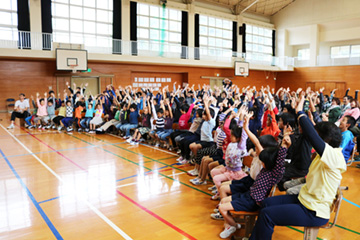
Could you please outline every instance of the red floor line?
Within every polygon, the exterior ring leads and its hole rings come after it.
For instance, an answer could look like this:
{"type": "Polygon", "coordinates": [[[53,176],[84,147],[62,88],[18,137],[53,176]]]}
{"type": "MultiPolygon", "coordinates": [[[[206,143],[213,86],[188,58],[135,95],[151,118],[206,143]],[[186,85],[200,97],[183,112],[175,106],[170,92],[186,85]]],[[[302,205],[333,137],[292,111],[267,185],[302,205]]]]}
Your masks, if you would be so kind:
{"type": "Polygon", "coordinates": [[[119,195],[120,195],[138,207],[149,214],[165,224],[176,231],[189,239],[194,240],[196,240],[196,238],[195,238],[189,234],[172,224],[161,217],[145,207],[141,205],[134,200],[130,198],[118,190],[116,190],[119,195]]]}
{"type": "MultiPolygon", "coordinates": [[[[176,231],[189,239],[193,240],[197,240],[194,237],[182,230],[169,222],[162,218],[158,215],[141,205],[118,190],[116,190],[118,194],[126,199],[138,207],[163,223],[176,231]]],[[[21,127],[20,127],[22,130],[26,132],[31,136],[54,151],[67,160],[71,162],[78,167],[84,171],[88,172],[88,171],[77,164],[70,159],[65,156],[44,142],[32,134],[21,127]]]]}
{"type": "Polygon", "coordinates": [[[82,167],[75,162],[70,159],[61,153],[44,142],[40,139],[35,136],[31,133],[26,130],[22,127],[20,127],[22,130],[26,132],[31,136],[52,150],[56,153],[61,156],[65,159],[73,164],[82,170],[88,172],[88,170],[82,167]]]}

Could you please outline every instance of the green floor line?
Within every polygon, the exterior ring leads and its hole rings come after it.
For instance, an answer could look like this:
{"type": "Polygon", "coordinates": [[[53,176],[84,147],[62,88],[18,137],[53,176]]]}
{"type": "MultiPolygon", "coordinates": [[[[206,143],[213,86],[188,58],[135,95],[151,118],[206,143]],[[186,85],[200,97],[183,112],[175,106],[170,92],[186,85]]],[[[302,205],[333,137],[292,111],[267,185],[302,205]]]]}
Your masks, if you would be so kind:
{"type": "MultiPolygon", "coordinates": [[[[171,180],[176,181],[183,185],[188,187],[197,191],[205,194],[209,196],[212,196],[212,194],[206,192],[196,188],[192,186],[175,179],[165,175],[161,173],[158,174],[160,175],[171,180]]],[[[138,163],[132,161],[126,158],[116,154],[106,149],[102,148],[101,148],[102,150],[120,158],[134,164],[142,167],[148,170],[152,171],[153,170],[149,168],[141,165],[138,163]]],[[[86,141],[82,139],[72,135],[66,133],[67,135],[79,140],[88,144],[93,145],[97,147],[96,145],[86,141]]]]}
{"type": "Polygon", "coordinates": [[[173,157],[161,158],[163,159],[158,159],[158,161],[170,159],[174,158],[178,158],[178,156],[171,156],[173,157]]]}
{"type": "Polygon", "coordinates": [[[101,139],[88,134],[82,133],[84,135],[95,139],[101,141],[105,143],[109,143],[109,144],[114,146],[125,151],[141,156],[144,158],[154,161],[167,166],[172,168],[178,170],[178,171],[187,172],[186,170],[180,169],[171,165],[164,163],[158,160],[153,159],[142,154],[134,152],[125,148],[123,148],[117,145],[113,144],[110,143],[106,141],[101,139]]]}

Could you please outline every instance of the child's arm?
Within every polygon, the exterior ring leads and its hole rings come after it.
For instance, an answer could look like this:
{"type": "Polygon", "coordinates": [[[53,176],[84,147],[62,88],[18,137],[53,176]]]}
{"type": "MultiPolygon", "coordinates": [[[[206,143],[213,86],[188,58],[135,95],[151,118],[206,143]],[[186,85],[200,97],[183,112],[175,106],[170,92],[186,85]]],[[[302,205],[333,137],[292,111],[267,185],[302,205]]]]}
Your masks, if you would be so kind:
{"type": "Polygon", "coordinates": [[[212,119],[209,109],[208,102],[208,99],[209,101],[208,97],[205,97],[204,102],[205,113],[208,119],[212,119]]]}
{"type": "Polygon", "coordinates": [[[152,104],[151,105],[153,116],[154,119],[157,120],[157,118],[158,120],[157,115],[154,104],[153,103],[153,96],[151,99],[152,104]]]}
{"type": "Polygon", "coordinates": [[[252,118],[253,113],[252,112],[248,114],[246,114],[244,123],[244,127],[243,128],[247,134],[252,143],[254,144],[256,148],[259,152],[260,153],[263,149],[263,148],[260,143],[258,139],[249,129],[249,123],[251,116],[252,118]]]}
{"type": "Polygon", "coordinates": [[[171,120],[173,117],[173,115],[171,107],[168,99],[165,100],[167,104],[169,111],[171,120]]]}

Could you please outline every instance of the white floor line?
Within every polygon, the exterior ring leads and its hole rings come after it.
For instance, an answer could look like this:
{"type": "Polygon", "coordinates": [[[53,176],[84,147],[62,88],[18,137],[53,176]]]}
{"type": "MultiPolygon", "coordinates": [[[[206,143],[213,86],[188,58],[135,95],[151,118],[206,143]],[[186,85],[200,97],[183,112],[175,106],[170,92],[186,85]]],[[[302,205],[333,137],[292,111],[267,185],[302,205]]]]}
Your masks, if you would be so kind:
{"type": "MultiPolygon", "coordinates": [[[[109,219],[102,213],[89,202],[87,200],[83,199],[83,196],[79,194],[78,195],[74,188],[72,194],[76,195],[79,199],[80,199],[96,214],[103,220],[126,240],[133,240],[129,236],[118,227],[109,219]]],[[[16,141],[27,151],[41,164],[50,172],[62,183],[64,183],[64,180],[47,165],[30,150],[19,140],[1,124],[0,125],[15,141],[16,141]]]]}
{"type": "MultiPolygon", "coordinates": [[[[138,183],[136,182],[132,182],[134,183],[125,184],[117,186],[116,188],[120,188],[128,186],[135,185],[138,183]]],[[[178,175],[185,174],[185,172],[179,172],[181,173],[171,174],[166,176],[169,177],[175,176],[178,175]]],[[[160,177],[156,179],[162,179],[167,177],[165,177],[160,177]]],[[[176,179],[175,181],[177,181],[176,179]]]]}

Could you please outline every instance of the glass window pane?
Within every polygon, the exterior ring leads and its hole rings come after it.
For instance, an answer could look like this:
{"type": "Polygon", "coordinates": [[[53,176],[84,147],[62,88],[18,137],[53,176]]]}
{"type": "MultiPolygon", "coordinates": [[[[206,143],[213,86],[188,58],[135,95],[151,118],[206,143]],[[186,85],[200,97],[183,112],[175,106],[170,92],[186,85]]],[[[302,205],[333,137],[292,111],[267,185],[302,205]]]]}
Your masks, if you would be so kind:
{"type": "Polygon", "coordinates": [[[160,9],[159,7],[155,6],[150,6],[150,16],[159,17],[160,17],[159,9],[160,9]]]}
{"type": "Polygon", "coordinates": [[[209,34],[209,36],[215,36],[216,34],[215,28],[208,28],[209,34]]]}
{"type": "Polygon", "coordinates": [[[16,20],[18,20],[17,15],[17,13],[13,13],[12,16],[12,25],[17,26],[18,25],[18,21],[16,20]]]}
{"type": "Polygon", "coordinates": [[[84,35],[84,42],[86,46],[97,46],[96,42],[96,38],[95,35],[84,35]]]}
{"type": "Polygon", "coordinates": [[[95,22],[84,21],[84,32],[87,33],[91,33],[95,34],[96,27],[95,22]]]}
{"type": "Polygon", "coordinates": [[[84,9],[84,19],[89,20],[95,20],[95,15],[96,17],[95,13],[95,9],[85,8],[84,9]]]}
{"type": "Polygon", "coordinates": [[[73,43],[82,44],[83,42],[83,35],[81,34],[75,33],[71,33],[70,35],[70,39],[71,43],[73,43]]]}
{"type": "Polygon", "coordinates": [[[208,17],[206,16],[200,15],[200,17],[199,21],[200,25],[208,25],[208,17]]]}
{"type": "Polygon", "coordinates": [[[138,18],[139,22],[139,26],[145,27],[149,27],[149,19],[148,17],[140,16],[138,18]]]}
{"type": "Polygon", "coordinates": [[[222,47],[223,46],[222,39],[216,39],[216,47],[222,47]]]}
{"type": "Polygon", "coordinates": [[[257,36],[258,32],[258,27],[253,26],[253,34],[256,34],[257,36]]]}
{"type": "Polygon", "coordinates": [[[180,42],[181,40],[181,35],[178,33],[170,32],[169,35],[169,41],[174,42],[180,42]]]}
{"type": "Polygon", "coordinates": [[[68,43],[70,42],[70,38],[69,34],[65,33],[55,33],[54,36],[54,41],[57,42],[68,43]]]}
{"type": "Polygon", "coordinates": [[[0,12],[0,14],[1,24],[8,25],[12,25],[12,18],[11,13],[7,12],[0,12]]]}
{"type": "Polygon", "coordinates": [[[259,26],[258,31],[259,29],[258,34],[260,35],[264,35],[264,28],[260,28],[259,26]]]}
{"type": "Polygon", "coordinates": [[[351,57],[359,57],[360,55],[360,45],[352,45],[351,48],[351,57]]]}
{"type": "Polygon", "coordinates": [[[96,15],[97,13],[96,18],[97,16],[97,21],[104,22],[108,22],[108,17],[109,19],[108,12],[109,11],[100,10],[95,11],[97,12],[96,15]]]}
{"type": "Polygon", "coordinates": [[[1,1],[0,8],[1,9],[10,10],[12,9],[11,2],[10,0],[4,0],[6,1],[1,1]]]}
{"type": "Polygon", "coordinates": [[[53,4],[53,15],[60,17],[67,17],[68,19],[69,15],[69,7],[67,5],[61,4],[53,4]]]}
{"type": "Polygon", "coordinates": [[[232,22],[231,21],[223,20],[223,28],[228,30],[232,30],[232,22]]]}
{"type": "Polygon", "coordinates": [[[202,26],[201,25],[199,31],[200,29],[200,35],[208,35],[208,27],[202,26]]]}
{"type": "Polygon", "coordinates": [[[248,43],[252,42],[252,35],[248,34],[246,34],[246,42],[250,42],[248,43]]]}
{"type": "Polygon", "coordinates": [[[178,18],[178,11],[176,10],[169,9],[169,19],[174,20],[181,20],[179,19],[178,18]]]}
{"type": "Polygon", "coordinates": [[[95,8],[96,4],[94,3],[97,1],[93,0],[84,0],[84,4],[83,2],[84,6],[91,7],[95,8]]]}
{"type": "Polygon", "coordinates": [[[53,19],[54,25],[54,29],[58,30],[69,31],[69,20],[65,19],[53,19]]]}
{"type": "Polygon", "coordinates": [[[83,14],[83,12],[82,7],[72,6],[70,6],[70,17],[72,18],[76,18],[81,19],[83,14]]]}
{"type": "Polygon", "coordinates": [[[169,30],[173,31],[177,31],[180,32],[181,30],[180,26],[181,27],[179,22],[174,21],[170,21],[169,24],[169,30]]]}
{"type": "Polygon", "coordinates": [[[144,15],[148,16],[149,14],[149,6],[145,4],[138,4],[138,14],[144,15]]]}
{"type": "Polygon", "coordinates": [[[209,36],[208,41],[208,45],[211,46],[215,46],[215,38],[210,38],[209,36]]]}
{"type": "Polygon", "coordinates": [[[215,18],[209,17],[208,20],[208,25],[210,26],[214,26],[214,28],[216,24],[215,23],[215,18]]]}
{"type": "Polygon", "coordinates": [[[252,26],[250,25],[246,25],[246,33],[252,33],[252,26]]]}
{"type": "Polygon", "coordinates": [[[0,39],[5,40],[13,40],[13,34],[11,29],[9,28],[0,28],[0,39]]]}
{"type": "Polygon", "coordinates": [[[73,5],[80,5],[81,7],[82,3],[82,0],[70,0],[70,4],[73,5]]]}
{"type": "Polygon", "coordinates": [[[216,37],[221,37],[219,38],[223,37],[222,29],[216,29],[216,37]]]}
{"type": "Polygon", "coordinates": [[[110,29],[110,25],[106,24],[98,23],[97,22],[96,27],[97,34],[110,35],[111,35],[112,30],[111,32],[110,29]]]}
{"type": "Polygon", "coordinates": [[[105,9],[109,9],[108,2],[108,0],[97,0],[96,3],[96,7],[98,8],[105,9]]]}
{"type": "Polygon", "coordinates": [[[160,28],[160,20],[155,18],[150,18],[150,27],[153,28],[160,28]]]}
{"type": "Polygon", "coordinates": [[[232,39],[232,32],[227,30],[223,30],[223,38],[232,39]]]}
{"type": "Polygon", "coordinates": [[[222,19],[218,19],[217,17],[216,22],[216,27],[218,28],[222,28],[223,27],[222,23],[222,19]]]}
{"type": "Polygon", "coordinates": [[[160,40],[160,32],[159,30],[151,29],[150,30],[150,39],[155,40],[160,40]]]}
{"type": "Polygon", "coordinates": [[[208,45],[208,41],[206,40],[209,38],[205,37],[200,37],[200,46],[204,46],[208,45]]]}
{"type": "Polygon", "coordinates": [[[80,20],[72,20],[71,18],[70,23],[71,31],[74,32],[83,32],[83,22],[80,20]]]}
{"type": "Polygon", "coordinates": [[[139,28],[138,31],[138,37],[141,38],[148,39],[149,37],[149,30],[147,29],[139,28]]]}

